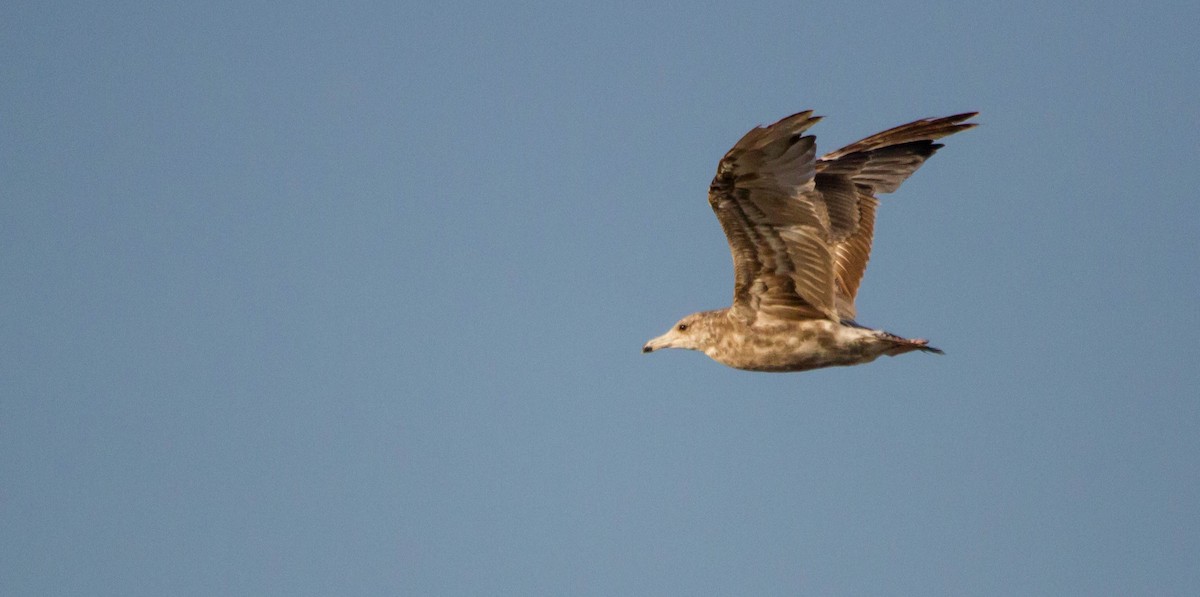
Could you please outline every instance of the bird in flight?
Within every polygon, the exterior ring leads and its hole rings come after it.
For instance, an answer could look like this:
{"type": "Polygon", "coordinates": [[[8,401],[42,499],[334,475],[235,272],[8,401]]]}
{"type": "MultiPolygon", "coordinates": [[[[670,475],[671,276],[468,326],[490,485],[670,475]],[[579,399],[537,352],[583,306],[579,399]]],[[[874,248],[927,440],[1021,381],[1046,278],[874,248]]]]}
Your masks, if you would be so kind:
{"type": "Polygon", "coordinates": [[[718,362],[734,368],[757,371],[785,372],[869,363],[881,355],[894,356],[913,351],[943,354],[923,339],[909,339],[856,324],[854,301],[870,255],[878,195],[892,192],[942,146],[934,140],[973,127],[974,112],[914,121],[876,134],[817,158],[814,137],[803,133],[822,118],[805,111],[748,132],[723,156],[709,190],[709,202],[722,226],[732,251],[735,279],[732,307],[690,314],[642,347],[645,353],[667,348],[699,350],[718,362]]]}

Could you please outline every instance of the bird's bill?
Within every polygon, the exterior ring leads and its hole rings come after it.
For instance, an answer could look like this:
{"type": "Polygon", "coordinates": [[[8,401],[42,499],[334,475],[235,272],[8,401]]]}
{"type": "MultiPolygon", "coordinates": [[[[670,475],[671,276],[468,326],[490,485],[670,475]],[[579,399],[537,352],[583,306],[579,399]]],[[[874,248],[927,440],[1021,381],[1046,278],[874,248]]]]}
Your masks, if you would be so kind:
{"type": "Polygon", "coordinates": [[[649,353],[661,349],[671,347],[671,332],[668,333],[650,340],[643,346],[642,351],[644,353],[649,353]]]}

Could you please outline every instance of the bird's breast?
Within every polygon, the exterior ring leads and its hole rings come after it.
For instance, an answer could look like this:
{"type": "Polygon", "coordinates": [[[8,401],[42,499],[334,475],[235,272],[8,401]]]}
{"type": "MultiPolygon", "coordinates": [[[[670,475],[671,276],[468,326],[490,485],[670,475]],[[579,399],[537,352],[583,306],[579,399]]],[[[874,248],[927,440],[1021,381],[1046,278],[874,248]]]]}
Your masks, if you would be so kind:
{"type": "Polygon", "coordinates": [[[706,352],[714,360],[735,368],[758,371],[800,371],[824,367],[864,363],[875,359],[879,353],[873,347],[874,331],[846,326],[827,320],[805,320],[801,321],[750,325],[738,330],[731,330],[706,352]]]}

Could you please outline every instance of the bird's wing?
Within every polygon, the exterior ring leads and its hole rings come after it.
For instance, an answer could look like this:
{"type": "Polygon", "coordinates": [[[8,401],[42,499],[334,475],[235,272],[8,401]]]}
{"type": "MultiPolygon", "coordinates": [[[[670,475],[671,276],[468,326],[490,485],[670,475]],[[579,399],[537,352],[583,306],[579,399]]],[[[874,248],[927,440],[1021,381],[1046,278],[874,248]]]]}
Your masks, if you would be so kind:
{"type": "Polygon", "coordinates": [[[943,145],[932,142],[942,137],[973,127],[975,123],[962,123],[977,113],[966,113],[940,118],[922,119],[881,132],[823,156],[815,164],[815,189],[830,203],[845,204],[845,214],[856,215],[855,225],[833,229],[832,248],[835,277],[835,303],[840,318],[851,319],[855,316],[854,301],[870,255],[878,193],[891,193],[943,145]]]}
{"type": "MultiPolygon", "coordinates": [[[[760,316],[783,319],[838,319],[834,288],[834,254],[831,242],[831,220],[838,231],[842,219],[853,210],[845,204],[846,196],[835,196],[828,207],[821,193],[816,190],[815,139],[802,133],[820,119],[805,111],[785,118],[769,126],[756,128],[748,132],[721,160],[709,191],[709,201],[724,230],[731,248],[735,273],[733,313],[751,321],[760,316]]],[[[856,221],[860,218],[856,211],[851,218],[856,221]]]]}
{"type": "Polygon", "coordinates": [[[978,115],[977,111],[944,117],[921,119],[880,132],[825,155],[820,160],[824,162],[837,159],[852,153],[875,150],[915,141],[932,141],[975,126],[977,124],[962,122],[978,115]]]}

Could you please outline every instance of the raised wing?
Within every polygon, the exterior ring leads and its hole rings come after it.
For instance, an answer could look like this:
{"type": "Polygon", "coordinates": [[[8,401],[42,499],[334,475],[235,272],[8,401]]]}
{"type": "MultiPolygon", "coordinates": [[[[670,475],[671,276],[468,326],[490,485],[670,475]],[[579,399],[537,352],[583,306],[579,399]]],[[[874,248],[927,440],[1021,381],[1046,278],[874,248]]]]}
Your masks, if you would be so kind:
{"type": "Polygon", "coordinates": [[[828,211],[815,187],[815,138],[802,133],[819,120],[809,110],[785,118],[767,127],[758,127],[747,133],[721,160],[709,191],[709,201],[725,232],[731,248],[735,273],[733,312],[750,322],[761,315],[783,319],[838,318],[834,296],[834,259],[830,244],[828,211]]]}
{"type": "Polygon", "coordinates": [[[820,119],[807,110],[746,133],[722,159],[709,189],[709,201],[730,243],[735,273],[733,312],[751,322],[760,316],[783,319],[851,319],[855,316],[854,301],[870,255],[878,193],[892,192],[941,146],[932,141],[975,125],[964,122],[976,113],[919,120],[873,135],[816,160],[814,136],[802,134],[820,119]]]}
{"type": "Polygon", "coordinates": [[[869,151],[916,141],[932,141],[975,126],[975,123],[962,123],[966,120],[978,115],[977,111],[944,117],[922,119],[898,126],[875,134],[823,156],[820,161],[836,160],[851,153],[869,151]]]}
{"type": "Polygon", "coordinates": [[[977,113],[965,113],[947,117],[923,119],[899,126],[874,135],[823,156],[815,163],[815,188],[829,203],[834,196],[847,205],[845,212],[857,214],[856,226],[844,228],[850,232],[844,236],[835,235],[832,248],[835,277],[835,301],[839,317],[852,320],[855,315],[854,301],[869,259],[872,243],[875,211],[878,204],[876,194],[892,192],[943,145],[932,142],[937,139],[973,127],[975,123],[962,123],[977,113]]]}

